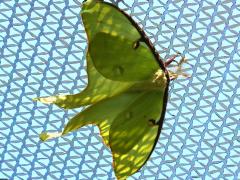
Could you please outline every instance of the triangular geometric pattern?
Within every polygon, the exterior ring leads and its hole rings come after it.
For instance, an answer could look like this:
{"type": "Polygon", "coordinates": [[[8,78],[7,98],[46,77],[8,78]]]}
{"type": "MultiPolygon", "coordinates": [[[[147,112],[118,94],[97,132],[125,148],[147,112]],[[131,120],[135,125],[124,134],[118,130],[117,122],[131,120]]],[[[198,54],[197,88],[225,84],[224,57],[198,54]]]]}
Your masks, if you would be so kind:
{"type": "MultiPolygon", "coordinates": [[[[55,106],[33,102],[31,98],[56,94],[77,93],[83,89],[87,83],[85,55],[87,46],[85,33],[79,13],[81,9],[81,2],[76,0],[67,0],[63,1],[55,0],[18,0],[14,1],[0,1],[0,179],[79,179],[83,180],[94,179],[116,179],[112,167],[112,157],[110,151],[103,144],[98,129],[94,126],[86,126],[77,131],[64,137],[45,142],[40,141],[38,135],[45,130],[53,131],[61,130],[68,120],[82,109],[70,110],[66,111],[55,106]]],[[[113,3],[132,16],[135,21],[143,28],[161,56],[165,59],[177,52],[181,52],[188,60],[184,67],[190,78],[180,78],[171,83],[166,116],[162,131],[157,146],[146,165],[129,179],[240,179],[240,30],[240,6],[239,1],[219,0],[124,0],[114,0],[113,3]]]]}

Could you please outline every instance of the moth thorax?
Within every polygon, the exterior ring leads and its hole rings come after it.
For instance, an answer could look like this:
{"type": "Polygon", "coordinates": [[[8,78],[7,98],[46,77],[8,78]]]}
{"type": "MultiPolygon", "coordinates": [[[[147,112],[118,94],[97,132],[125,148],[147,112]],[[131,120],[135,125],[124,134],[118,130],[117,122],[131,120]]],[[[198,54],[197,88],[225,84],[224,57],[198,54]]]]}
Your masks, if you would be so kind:
{"type": "Polygon", "coordinates": [[[166,88],[167,80],[167,79],[164,72],[160,69],[154,74],[153,81],[152,82],[158,87],[164,88],[165,86],[166,88]]]}

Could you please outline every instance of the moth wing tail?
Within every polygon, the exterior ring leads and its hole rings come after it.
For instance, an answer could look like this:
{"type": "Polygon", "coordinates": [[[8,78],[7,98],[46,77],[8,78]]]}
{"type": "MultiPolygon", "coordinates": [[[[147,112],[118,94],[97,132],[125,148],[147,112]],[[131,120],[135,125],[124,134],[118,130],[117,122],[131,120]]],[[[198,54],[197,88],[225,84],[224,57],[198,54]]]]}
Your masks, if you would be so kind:
{"type": "Polygon", "coordinates": [[[39,136],[39,137],[43,142],[48,140],[62,136],[62,132],[50,133],[46,132],[42,132],[39,136]]]}

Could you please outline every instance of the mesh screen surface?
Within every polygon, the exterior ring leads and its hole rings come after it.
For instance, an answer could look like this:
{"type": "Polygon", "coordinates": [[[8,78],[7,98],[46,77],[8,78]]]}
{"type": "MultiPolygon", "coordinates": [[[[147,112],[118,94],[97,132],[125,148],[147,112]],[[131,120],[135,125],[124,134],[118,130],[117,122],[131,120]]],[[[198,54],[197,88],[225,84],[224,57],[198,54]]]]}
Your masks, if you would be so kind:
{"type": "MultiPolygon", "coordinates": [[[[85,126],[78,131],[61,138],[42,143],[37,136],[43,131],[60,131],[69,119],[82,109],[65,111],[52,105],[46,105],[32,101],[33,97],[48,96],[61,93],[68,94],[77,93],[85,87],[87,82],[85,67],[86,36],[79,13],[81,8],[81,2],[74,0],[15,0],[2,0],[0,4],[0,125],[0,178],[21,179],[116,179],[111,166],[112,160],[111,153],[102,143],[98,128],[94,126],[85,126]]],[[[192,76],[188,78],[180,78],[171,83],[170,93],[164,125],[157,145],[150,159],[143,168],[129,179],[240,179],[240,142],[239,138],[240,130],[240,40],[239,32],[240,20],[240,6],[239,1],[221,0],[134,0],[122,2],[112,2],[131,15],[143,28],[163,58],[167,58],[177,51],[181,52],[188,60],[184,71],[192,76]]]]}

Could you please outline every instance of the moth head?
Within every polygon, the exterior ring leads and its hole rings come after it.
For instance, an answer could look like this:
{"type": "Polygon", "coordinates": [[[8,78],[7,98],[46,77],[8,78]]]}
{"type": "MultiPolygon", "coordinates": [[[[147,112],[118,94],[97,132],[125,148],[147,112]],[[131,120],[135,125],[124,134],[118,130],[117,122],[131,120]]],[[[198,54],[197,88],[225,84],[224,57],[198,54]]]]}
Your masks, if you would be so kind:
{"type": "Polygon", "coordinates": [[[162,69],[160,69],[156,71],[153,78],[152,82],[157,86],[162,88],[166,87],[167,81],[166,75],[162,69]]]}

